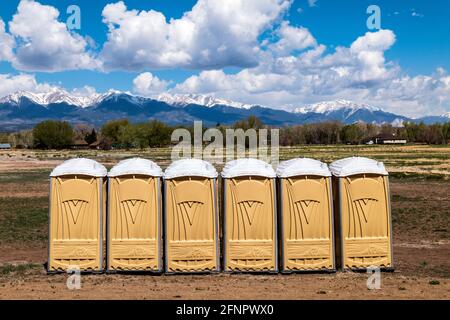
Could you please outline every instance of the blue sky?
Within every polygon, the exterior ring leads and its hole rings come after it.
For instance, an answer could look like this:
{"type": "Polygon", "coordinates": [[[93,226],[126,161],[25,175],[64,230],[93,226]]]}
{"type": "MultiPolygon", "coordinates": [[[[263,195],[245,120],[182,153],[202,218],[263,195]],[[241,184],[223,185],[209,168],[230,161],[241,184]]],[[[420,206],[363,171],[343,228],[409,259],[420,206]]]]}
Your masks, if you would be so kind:
{"type": "Polygon", "coordinates": [[[450,69],[450,2],[443,0],[427,1],[423,0],[381,1],[348,0],[344,1],[320,0],[247,0],[252,3],[251,10],[238,0],[225,2],[216,0],[125,0],[122,5],[117,1],[56,0],[22,1],[9,0],[0,2],[0,96],[17,89],[44,91],[56,86],[82,94],[117,89],[150,96],[167,91],[174,93],[205,93],[249,103],[259,103],[287,109],[304,104],[340,98],[378,105],[390,111],[408,115],[438,114],[449,111],[450,79],[446,72],[450,69]],[[74,3],[81,8],[81,29],[70,32],[60,28],[68,16],[65,9],[74,3]],[[381,30],[368,30],[366,8],[374,4],[381,8],[381,30]],[[55,16],[53,9],[59,10],[59,16],[55,16]]]}

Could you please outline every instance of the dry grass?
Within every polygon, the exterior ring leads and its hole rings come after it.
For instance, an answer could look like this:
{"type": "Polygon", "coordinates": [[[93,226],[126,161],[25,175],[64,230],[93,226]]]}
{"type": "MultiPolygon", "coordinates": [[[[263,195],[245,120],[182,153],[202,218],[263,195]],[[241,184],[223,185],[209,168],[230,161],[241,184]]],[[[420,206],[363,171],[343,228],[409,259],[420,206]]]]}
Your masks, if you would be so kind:
{"type": "MultiPolygon", "coordinates": [[[[42,267],[46,259],[48,196],[48,176],[52,168],[64,160],[78,156],[92,158],[104,164],[109,168],[122,159],[137,156],[153,159],[164,169],[170,162],[170,148],[124,151],[31,151],[0,151],[0,298],[82,298],[86,299],[111,298],[150,298],[154,299],[191,298],[269,299],[278,298],[292,299],[307,298],[361,298],[372,299],[395,298],[449,298],[450,256],[450,146],[303,146],[280,149],[280,161],[296,157],[311,157],[327,162],[354,155],[370,157],[385,162],[390,172],[393,217],[395,273],[383,275],[383,289],[374,293],[365,288],[366,274],[340,273],[329,275],[237,275],[157,277],[122,275],[100,275],[83,277],[83,291],[71,292],[65,288],[66,275],[48,277],[42,267]],[[255,288],[250,295],[248,287],[255,288]]],[[[215,165],[220,172],[222,165],[215,165]]]]}

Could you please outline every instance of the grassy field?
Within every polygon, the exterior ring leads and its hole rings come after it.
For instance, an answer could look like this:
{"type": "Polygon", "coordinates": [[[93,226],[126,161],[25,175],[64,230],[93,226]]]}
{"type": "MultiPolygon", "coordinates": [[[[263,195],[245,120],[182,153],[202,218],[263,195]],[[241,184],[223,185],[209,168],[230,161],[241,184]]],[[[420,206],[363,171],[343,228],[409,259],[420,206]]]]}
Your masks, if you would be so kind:
{"type": "MultiPolygon", "coordinates": [[[[301,156],[319,159],[328,163],[339,158],[356,155],[369,157],[385,162],[390,173],[394,238],[394,253],[396,272],[383,275],[383,288],[374,292],[366,289],[366,274],[351,273],[292,275],[204,275],[169,276],[91,275],[83,277],[83,289],[73,293],[65,287],[66,275],[47,276],[43,266],[46,261],[48,201],[48,176],[52,168],[66,159],[78,156],[92,158],[104,164],[109,168],[122,159],[134,156],[140,156],[154,160],[164,168],[170,163],[171,148],[124,151],[99,151],[95,150],[67,151],[0,151],[0,299],[11,298],[176,298],[235,298],[285,298],[290,299],[313,298],[363,298],[372,299],[395,298],[450,298],[450,146],[439,146],[409,145],[403,146],[303,146],[280,149],[280,160],[301,156]],[[252,295],[245,290],[249,286],[254,288],[252,295]]],[[[216,165],[219,171],[222,165],[216,165]]]]}
{"type": "MultiPolygon", "coordinates": [[[[449,179],[450,175],[450,147],[446,145],[440,146],[417,145],[389,146],[375,145],[371,146],[361,145],[332,145],[328,146],[310,146],[280,147],[279,157],[280,161],[296,157],[311,157],[328,163],[341,158],[352,156],[364,156],[383,161],[391,173],[396,173],[413,176],[420,174],[423,178],[428,176],[449,179]]],[[[35,166],[30,165],[22,169],[32,170],[52,167],[54,162],[76,157],[86,157],[95,159],[110,167],[119,160],[134,156],[146,157],[156,162],[163,168],[170,163],[171,148],[154,148],[139,150],[114,150],[110,151],[94,150],[40,151],[19,150],[15,151],[0,151],[0,158],[3,162],[9,160],[14,160],[15,162],[40,163],[35,166]]],[[[14,171],[14,166],[10,169],[14,171]]]]}

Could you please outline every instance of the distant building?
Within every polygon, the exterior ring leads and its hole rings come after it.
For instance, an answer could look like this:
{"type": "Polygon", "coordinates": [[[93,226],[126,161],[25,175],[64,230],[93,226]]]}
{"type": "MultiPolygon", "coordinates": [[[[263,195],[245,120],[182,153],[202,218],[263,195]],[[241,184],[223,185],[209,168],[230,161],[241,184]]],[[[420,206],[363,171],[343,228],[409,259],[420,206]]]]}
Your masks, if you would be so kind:
{"type": "Polygon", "coordinates": [[[89,148],[89,144],[84,140],[80,140],[82,139],[78,140],[74,141],[74,142],[71,146],[72,149],[87,149],[89,148]]]}
{"type": "Polygon", "coordinates": [[[403,138],[396,137],[395,134],[380,134],[378,135],[373,137],[366,142],[366,144],[406,144],[407,140],[403,138]]]}
{"type": "Polygon", "coordinates": [[[8,150],[12,149],[11,144],[7,143],[1,143],[0,146],[0,150],[8,150]]]}

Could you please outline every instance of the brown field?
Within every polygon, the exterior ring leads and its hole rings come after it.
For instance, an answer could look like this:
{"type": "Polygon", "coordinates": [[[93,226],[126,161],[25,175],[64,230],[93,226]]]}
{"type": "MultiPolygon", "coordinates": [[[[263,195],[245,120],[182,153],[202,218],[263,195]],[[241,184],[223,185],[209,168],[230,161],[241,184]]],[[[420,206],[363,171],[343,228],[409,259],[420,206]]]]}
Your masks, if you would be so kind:
{"type": "Polygon", "coordinates": [[[437,146],[412,145],[408,146],[305,146],[280,149],[280,160],[301,156],[313,157],[327,162],[350,155],[362,155],[384,161],[391,174],[395,271],[382,273],[381,290],[368,290],[366,286],[367,273],[339,272],[332,274],[251,275],[245,274],[189,275],[82,275],[82,290],[68,290],[66,286],[67,274],[47,275],[44,268],[46,260],[48,193],[48,175],[52,168],[67,158],[81,156],[93,158],[110,167],[121,159],[137,155],[153,159],[164,168],[169,164],[170,148],[135,151],[35,151],[22,150],[12,151],[0,151],[0,299],[234,299],[450,299],[450,146],[437,146]]]}

